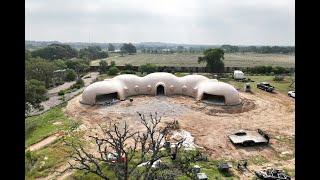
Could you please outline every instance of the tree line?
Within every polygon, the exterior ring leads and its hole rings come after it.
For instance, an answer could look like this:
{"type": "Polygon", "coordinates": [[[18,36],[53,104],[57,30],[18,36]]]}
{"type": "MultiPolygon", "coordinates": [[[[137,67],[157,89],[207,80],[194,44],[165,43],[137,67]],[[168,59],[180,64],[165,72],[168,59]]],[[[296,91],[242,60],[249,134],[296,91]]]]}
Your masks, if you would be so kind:
{"type": "MultiPolygon", "coordinates": [[[[101,59],[109,57],[109,52],[107,51],[112,52],[116,50],[114,45],[110,44],[108,46],[107,50],[102,50],[100,46],[90,46],[79,50],[79,51],[73,48],[69,45],[63,44],[51,44],[47,46],[42,48],[31,51],[30,50],[26,50],[26,58],[29,57],[39,57],[48,60],[65,59],[78,58],[90,60],[101,59]]],[[[125,53],[132,54],[136,53],[136,47],[131,43],[124,43],[121,47],[120,49],[121,53],[125,53]]]]}
{"type": "Polygon", "coordinates": [[[220,48],[222,49],[227,53],[244,52],[242,53],[246,52],[263,53],[263,54],[270,53],[278,53],[283,54],[294,53],[295,51],[295,47],[293,46],[238,46],[226,45],[222,45],[220,48]]]}

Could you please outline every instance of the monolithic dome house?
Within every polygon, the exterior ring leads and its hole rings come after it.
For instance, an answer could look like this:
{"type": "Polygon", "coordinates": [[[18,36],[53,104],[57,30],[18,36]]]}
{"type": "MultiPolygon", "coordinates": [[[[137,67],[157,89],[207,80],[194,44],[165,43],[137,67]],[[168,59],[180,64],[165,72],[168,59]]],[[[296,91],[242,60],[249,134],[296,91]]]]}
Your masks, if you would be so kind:
{"type": "Polygon", "coordinates": [[[201,75],[189,75],[182,77],[178,77],[172,74],[163,72],[157,72],[141,77],[129,74],[120,75],[113,78],[98,82],[92,84],[85,89],[82,95],[81,103],[91,105],[99,104],[106,101],[113,99],[125,100],[128,97],[136,95],[163,95],[167,96],[174,95],[184,95],[193,97],[197,100],[203,100],[218,104],[229,105],[235,105],[240,103],[239,93],[233,86],[215,79],[210,79],[201,75]]]}

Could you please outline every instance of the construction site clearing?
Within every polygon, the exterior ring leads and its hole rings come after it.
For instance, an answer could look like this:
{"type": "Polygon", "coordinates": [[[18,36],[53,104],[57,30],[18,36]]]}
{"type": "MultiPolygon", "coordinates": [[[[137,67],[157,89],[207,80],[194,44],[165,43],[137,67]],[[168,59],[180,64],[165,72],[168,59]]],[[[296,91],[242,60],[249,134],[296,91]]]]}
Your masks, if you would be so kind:
{"type": "MultiPolygon", "coordinates": [[[[143,127],[139,122],[138,112],[146,114],[157,112],[162,118],[161,124],[164,126],[169,123],[178,122],[179,129],[172,132],[170,137],[171,141],[178,141],[184,138],[185,140],[184,147],[192,149],[197,148],[208,154],[209,157],[215,159],[222,159],[228,161],[239,161],[245,159],[249,161],[250,169],[255,170],[270,167],[275,167],[279,169],[289,169],[294,171],[295,163],[294,136],[295,128],[295,100],[285,95],[279,93],[273,94],[261,91],[262,92],[251,93],[239,92],[241,100],[240,105],[228,106],[214,105],[198,101],[193,98],[185,96],[148,96],[144,95],[134,96],[107,106],[99,105],[92,106],[86,105],[80,103],[81,95],[80,95],[69,101],[64,111],[69,117],[73,117],[82,121],[81,129],[85,132],[85,137],[102,133],[99,125],[111,123],[116,123],[120,124],[126,122],[133,131],[143,131],[143,127]],[[249,134],[254,133],[261,135],[257,130],[262,128],[264,133],[267,133],[268,139],[263,136],[260,140],[264,142],[265,146],[235,146],[229,136],[242,129],[249,134]]],[[[255,176],[252,174],[237,174],[241,177],[244,176],[244,179],[255,176]]]]}

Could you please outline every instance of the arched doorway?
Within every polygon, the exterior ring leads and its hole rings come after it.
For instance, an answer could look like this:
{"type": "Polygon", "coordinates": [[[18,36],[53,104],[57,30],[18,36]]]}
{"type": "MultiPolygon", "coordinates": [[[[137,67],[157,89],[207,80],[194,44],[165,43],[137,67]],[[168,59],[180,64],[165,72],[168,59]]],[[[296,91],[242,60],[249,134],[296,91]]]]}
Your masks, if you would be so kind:
{"type": "Polygon", "coordinates": [[[223,105],[225,104],[225,97],[221,95],[217,95],[204,93],[202,97],[202,99],[204,102],[223,105]]]}
{"type": "Polygon", "coordinates": [[[119,97],[117,92],[113,92],[115,93],[104,94],[96,95],[96,104],[98,104],[111,103],[116,101],[119,100],[119,97]]]}
{"type": "Polygon", "coordinates": [[[156,95],[158,96],[161,95],[159,96],[164,95],[165,95],[164,85],[163,87],[163,85],[159,85],[157,86],[156,95]]]}

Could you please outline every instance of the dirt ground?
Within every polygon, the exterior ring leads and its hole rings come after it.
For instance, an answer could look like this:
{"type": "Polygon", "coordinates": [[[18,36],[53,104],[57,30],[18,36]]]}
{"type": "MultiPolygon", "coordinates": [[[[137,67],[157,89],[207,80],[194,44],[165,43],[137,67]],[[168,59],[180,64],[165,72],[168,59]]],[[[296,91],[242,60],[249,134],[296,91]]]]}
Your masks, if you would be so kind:
{"type": "MultiPolygon", "coordinates": [[[[123,123],[125,120],[134,131],[142,130],[142,126],[139,121],[139,117],[137,111],[145,114],[157,112],[162,116],[162,122],[169,122],[177,119],[182,130],[190,132],[195,139],[195,144],[204,148],[205,152],[212,158],[217,159],[223,159],[235,161],[242,159],[256,159],[261,156],[263,159],[262,165],[259,160],[254,164],[249,164],[249,168],[258,169],[268,166],[283,168],[294,169],[294,152],[295,100],[280,93],[273,94],[262,91],[253,94],[240,92],[240,96],[242,100],[242,104],[235,106],[221,106],[211,105],[196,101],[190,97],[179,96],[165,97],[139,96],[135,96],[132,103],[128,100],[120,102],[111,106],[89,106],[78,103],[82,95],[80,95],[69,101],[65,111],[68,116],[75,117],[82,120],[83,124],[82,128],[85,130],[86,134],[90,135],[99,133],[98,124],[113,122],[123,123]],[[268,146],[258,147],[236,147],[229,141],[227,136],[231,133],[240,129],[252,130],[256,131],[259,127],[271,136],[270,143],[268,146]]],[[[241,177],[246,175],[239,175],[241,177]]]]}

